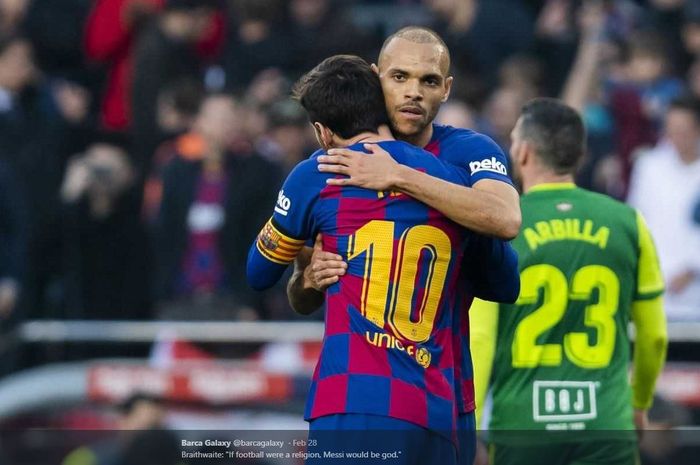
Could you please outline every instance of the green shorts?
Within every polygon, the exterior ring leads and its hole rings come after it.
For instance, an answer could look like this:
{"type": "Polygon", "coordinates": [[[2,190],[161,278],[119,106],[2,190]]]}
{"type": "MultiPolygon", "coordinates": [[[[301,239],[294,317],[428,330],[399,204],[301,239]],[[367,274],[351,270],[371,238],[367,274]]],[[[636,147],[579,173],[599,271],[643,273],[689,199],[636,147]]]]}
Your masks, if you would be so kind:
{"type": "Polygon", "coordinates": [[[637,443],[632,441],[583,441],[579,443],[562,443],[540,444],[527,446],[521,445],[489,444],[490,465],[631,465],[639,465],[640,463],[637,443]]]}

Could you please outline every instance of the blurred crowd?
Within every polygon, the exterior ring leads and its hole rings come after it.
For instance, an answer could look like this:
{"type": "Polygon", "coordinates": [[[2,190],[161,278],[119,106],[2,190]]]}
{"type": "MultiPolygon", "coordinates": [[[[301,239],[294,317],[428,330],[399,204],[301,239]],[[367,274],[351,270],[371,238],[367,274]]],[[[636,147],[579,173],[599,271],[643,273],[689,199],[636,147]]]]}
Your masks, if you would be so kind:
{"type": "Polygon", "coordinates": [[[625,199],[644,213],[656,240],[669,292],[668,309],[671,318],[700,319],[700,0],[373,0],[0,0],[0,314],[5,327],[29,318],[96,319],[293,319],[282,287],[265,293],[252,292],[244,281],[245,256],[253,238],[272,211],[281,182],[292,167],[315,149],[315,139],[301,107],[289,98],[289,88],[300,75],[331,54],[352,52],[374,62],[384,37],[407,24],[429,25],[444,37],[452,53],[455,82],[450,100],[443,107],[437,121],[487,133],[505,149],[523,102],[540,95],[559,96],[583,113],[589,129],[589,156],[579,175],[579,185],[625,199]]]}

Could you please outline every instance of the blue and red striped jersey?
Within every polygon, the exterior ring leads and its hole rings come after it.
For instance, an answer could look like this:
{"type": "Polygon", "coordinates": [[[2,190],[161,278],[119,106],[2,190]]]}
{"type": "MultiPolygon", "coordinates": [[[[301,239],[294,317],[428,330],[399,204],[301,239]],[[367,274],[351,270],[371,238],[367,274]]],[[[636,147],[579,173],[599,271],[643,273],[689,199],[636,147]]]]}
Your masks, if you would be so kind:
{"type": "MultiPolygon", "coordinates": [[[[348,264],[348,271],[326,293],[325,333],[320,357],[314,373],[305,414],[308,420],[331,414],[354,413],[381,415],[408,421],[452,437],[456,422],[453,310],[456,306],[456,290],[463,252],[471,234],[435,210],[403,194],[327,185],[326,180],[332,176],[318,171],[316,157],[320,151],[295,167],[280,192],[274,214],[259,236],[249,255],[248,271],[250,283],[260,288],[273,283],[307,240],[319,232],[323,233],[323,249],[341,255],[348,264]]],[[[398,162],[448,181],[464,185],[467,181],[467,170],[443,163],[431,154],[403,142],[387,141],[379,144],[398,162]]],[[[362,145],[350,147],[362,151],[362,145]]]]}

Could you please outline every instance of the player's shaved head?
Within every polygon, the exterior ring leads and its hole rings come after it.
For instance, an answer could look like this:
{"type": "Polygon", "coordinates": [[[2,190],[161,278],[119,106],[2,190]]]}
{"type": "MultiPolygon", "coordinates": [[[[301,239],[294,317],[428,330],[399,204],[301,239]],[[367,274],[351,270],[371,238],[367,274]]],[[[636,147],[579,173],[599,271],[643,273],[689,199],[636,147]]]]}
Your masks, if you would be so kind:
{"type": "Polygon", "coordinates": [[[381,68],[382,63],[390,51],[391,45],[398,39],[417,44],[435,45],[437,53],[440,53],[440,67],[445,77],[449,72],[451,61],[449,50],[443,39],[434,31],[426,27],[414,26],[409,26],[401,29],[391,35],[385,40],[379,55],[378,63],[381,68]]]}

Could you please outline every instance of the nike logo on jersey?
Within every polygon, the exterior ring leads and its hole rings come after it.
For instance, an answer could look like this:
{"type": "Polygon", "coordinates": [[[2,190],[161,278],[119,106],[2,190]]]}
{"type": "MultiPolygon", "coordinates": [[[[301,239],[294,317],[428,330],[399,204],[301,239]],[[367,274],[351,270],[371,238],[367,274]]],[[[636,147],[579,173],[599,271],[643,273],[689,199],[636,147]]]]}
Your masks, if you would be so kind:
{"type": "Polygon", "coordinates": [[[486,171],[495,172],[500,174],[507,175],[507,170],[504,164],[499,161],[494,157],[489,158],[491,159],[486,159],[479,161],[474,161],[469,163],[469,167],[472,175],[478,172],[482,171],[486,171]]]}

